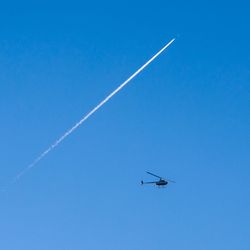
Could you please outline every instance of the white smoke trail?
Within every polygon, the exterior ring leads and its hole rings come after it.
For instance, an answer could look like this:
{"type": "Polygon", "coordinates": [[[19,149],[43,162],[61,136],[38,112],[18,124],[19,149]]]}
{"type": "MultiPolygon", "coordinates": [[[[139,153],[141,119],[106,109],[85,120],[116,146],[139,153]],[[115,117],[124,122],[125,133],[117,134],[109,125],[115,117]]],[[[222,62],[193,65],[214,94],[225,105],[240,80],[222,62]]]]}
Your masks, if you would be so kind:
{"type": "Polygon", "coordinates": [[[158,52],[142,66],[133,74],[116,89],[110,94],[102,101],[88,113],[78,122],[63,135],[57,140],[47,149],[39,156],[29,165],[24,169],[13,179],[12,183],[14,183],[22,176],[28,171],[32,168],[41,160],[51,151],[56,147],[67,137],[73,132],[83,123],[100,108],[107,102],[127,84],[135,77],[146,67],[157,57],[169,46],[173,43],[175,39],[173,39],[168,43],[158,52]]]}

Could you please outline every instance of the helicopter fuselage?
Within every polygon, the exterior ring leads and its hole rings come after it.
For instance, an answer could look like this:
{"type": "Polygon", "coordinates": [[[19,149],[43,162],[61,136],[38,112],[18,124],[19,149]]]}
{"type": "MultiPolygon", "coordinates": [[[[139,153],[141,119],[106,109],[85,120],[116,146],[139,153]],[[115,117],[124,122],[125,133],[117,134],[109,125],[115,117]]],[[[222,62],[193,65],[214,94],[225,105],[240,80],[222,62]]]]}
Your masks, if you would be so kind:
{"type": "Polygon", "coordinates": [[[164,180],[160,180],[154,184],[158,185],[156,186],[164,186],[168,184],[168,182],[164,180]]]}

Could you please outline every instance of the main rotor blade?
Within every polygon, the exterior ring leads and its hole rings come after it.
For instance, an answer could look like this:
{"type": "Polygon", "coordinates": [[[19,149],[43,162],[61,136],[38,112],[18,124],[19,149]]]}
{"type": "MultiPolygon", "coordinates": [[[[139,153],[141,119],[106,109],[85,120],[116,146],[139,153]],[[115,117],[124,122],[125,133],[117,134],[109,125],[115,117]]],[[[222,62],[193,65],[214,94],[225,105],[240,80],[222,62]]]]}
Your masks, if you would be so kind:
{"type": "Polygon", "coordinates": [[[164,179],[167,181],[173,183],[177,183],[175,181],[167,179],[164,179]]]}
{"type": "Polygon", "coordinates": [[[146,173],[147,173],[160,179],[164,179],[163,178],[150,172],[146,171],[146,173]]]}

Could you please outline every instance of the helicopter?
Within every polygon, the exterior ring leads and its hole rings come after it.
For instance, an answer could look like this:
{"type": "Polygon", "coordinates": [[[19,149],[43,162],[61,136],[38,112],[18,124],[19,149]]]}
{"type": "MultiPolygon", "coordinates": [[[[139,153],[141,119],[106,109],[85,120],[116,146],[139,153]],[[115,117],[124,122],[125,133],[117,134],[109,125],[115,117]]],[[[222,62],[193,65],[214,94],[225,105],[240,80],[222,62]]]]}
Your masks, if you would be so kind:
{"type": "Polygon", "coordinates": [[[166,186],[169,182],[173,183],[177,183],[175,181],[167,179],[164,178],[154,174],[150,172],[146,171],[146,173],[155,177],[159,178],[159,180],[158,181],[148,182],[144,182],[142,179],[141,184],[141,185],[148,184],[154,184],[159,187],[161,186],[162,187],[166,186]]]}

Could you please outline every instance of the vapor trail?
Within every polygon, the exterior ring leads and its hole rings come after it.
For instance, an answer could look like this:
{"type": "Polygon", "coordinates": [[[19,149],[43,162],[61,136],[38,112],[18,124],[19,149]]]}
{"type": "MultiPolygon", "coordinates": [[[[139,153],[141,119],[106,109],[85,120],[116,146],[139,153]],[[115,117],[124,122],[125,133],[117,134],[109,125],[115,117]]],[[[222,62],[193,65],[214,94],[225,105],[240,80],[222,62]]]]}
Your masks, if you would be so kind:
{"type": "Polygon", "coordinates": [[[73,132],[83,123],[100,108],[107,102],[126,85],[134,78],[155,59],[168,47],[173,43],[175,39],[173,39],[168,43],[150,59],[133,74],[126,80],[117,88],[102,101],[88,113],[78,122],[71,128],[67,131],[50,146],[42,153],[29,165],[24,169],[13,179],[12,183],[14,183],[28,171],[32,168],[36,166],[36,164],[40,161],[51,151],[56,147],[67,137],[73,132]]]}

